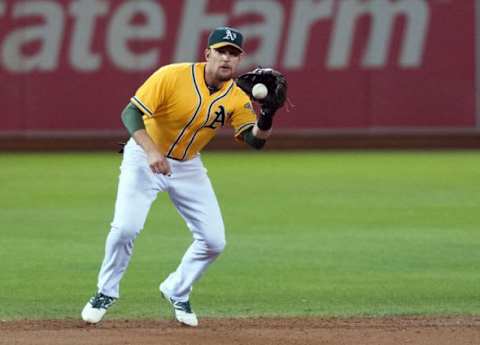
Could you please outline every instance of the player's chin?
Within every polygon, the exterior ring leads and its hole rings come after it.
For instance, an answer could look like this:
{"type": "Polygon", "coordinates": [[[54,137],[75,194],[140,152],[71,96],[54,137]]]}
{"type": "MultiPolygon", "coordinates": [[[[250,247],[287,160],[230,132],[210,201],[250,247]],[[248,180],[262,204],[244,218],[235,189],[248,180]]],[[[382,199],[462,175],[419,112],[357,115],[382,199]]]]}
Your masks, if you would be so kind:
{"type": "Polygon", "coordinates": [[[221,67],[217,74],[217,76],[218,80],[223,81],[221,82],[227,81],[233,78],[233,73],[232,69],[222,68],[221,67]]]}

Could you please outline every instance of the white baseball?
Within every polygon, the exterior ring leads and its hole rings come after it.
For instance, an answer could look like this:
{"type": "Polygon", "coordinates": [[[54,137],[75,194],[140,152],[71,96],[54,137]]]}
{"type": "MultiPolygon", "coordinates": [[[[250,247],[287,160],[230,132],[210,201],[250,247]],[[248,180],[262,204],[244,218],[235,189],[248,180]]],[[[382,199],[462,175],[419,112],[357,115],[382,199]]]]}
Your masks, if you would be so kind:
{"type": "Polygon", "coordinates": [[[259,99],[263,99],[267,96],[268,92],[268,90],[266,86],[262,83],[258,83],[254,85],[252,89],[252,94],[254,98],[259,99]]]}

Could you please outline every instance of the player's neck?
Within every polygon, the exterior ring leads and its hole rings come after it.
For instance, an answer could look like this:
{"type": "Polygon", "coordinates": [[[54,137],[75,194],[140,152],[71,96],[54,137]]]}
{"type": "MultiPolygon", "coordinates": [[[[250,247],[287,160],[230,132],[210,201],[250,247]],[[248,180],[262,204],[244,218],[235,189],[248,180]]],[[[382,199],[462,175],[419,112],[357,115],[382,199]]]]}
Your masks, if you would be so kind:
{"type": "Polygon", "coordinates": [[[205,66],[204,73],[204,78],[207,88],[209,89],[210,93],[214,93],[222,88],[225,82],[219,80],[215,78],[214,73],[208,70],[207,66],[205,66]]]}

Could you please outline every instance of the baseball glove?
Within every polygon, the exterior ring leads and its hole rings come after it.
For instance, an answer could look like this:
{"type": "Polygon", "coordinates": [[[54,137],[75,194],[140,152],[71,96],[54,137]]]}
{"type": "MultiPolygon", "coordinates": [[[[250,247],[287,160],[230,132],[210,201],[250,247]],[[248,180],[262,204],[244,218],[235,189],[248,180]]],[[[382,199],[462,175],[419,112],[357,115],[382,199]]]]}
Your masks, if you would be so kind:
{"type": "Polygon", "coordinates": [[[257,100],[260,104],[263,112],[273,116],[276,110],[283,106],[287,97],[287,80],[280,72],[270,68],[263,68],[259,67],[251,71],[243,74],[238,77],[236,81],[237,85],[246,93],[250,96],[251,99],[255,99],[252,94],[252,89],[255,84],[260,83],[264,84],[268,90],[267,96],[263,99],[257,100]]]}

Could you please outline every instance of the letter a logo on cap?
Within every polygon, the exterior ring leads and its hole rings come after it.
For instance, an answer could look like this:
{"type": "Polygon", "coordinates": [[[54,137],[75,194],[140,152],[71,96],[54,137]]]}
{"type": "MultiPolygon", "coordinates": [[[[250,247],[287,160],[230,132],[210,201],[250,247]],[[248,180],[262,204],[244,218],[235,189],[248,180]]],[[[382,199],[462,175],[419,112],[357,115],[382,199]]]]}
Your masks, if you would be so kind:
{"type": "Polygon", "coordinates": [[[224,35],[223,39],[228,39],[232,41],[236,41],[235,40],[237,36],[237,34],[228,29],[226,31],[225,37],[224,35]]]}
{"type": "Polygon", "coordinates": [[[210,33],[208,40],[208,47],[216,49],[222,47],[229,45],[234,47],[243,52],[242,45],[243,41],[243,37],[241,33],[234,29],[227,27],[218,27],[210,33]]]}

